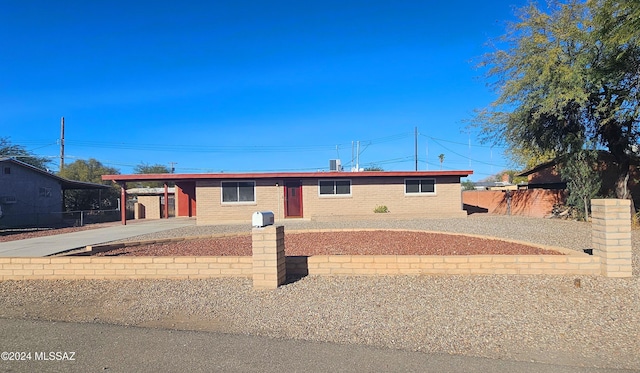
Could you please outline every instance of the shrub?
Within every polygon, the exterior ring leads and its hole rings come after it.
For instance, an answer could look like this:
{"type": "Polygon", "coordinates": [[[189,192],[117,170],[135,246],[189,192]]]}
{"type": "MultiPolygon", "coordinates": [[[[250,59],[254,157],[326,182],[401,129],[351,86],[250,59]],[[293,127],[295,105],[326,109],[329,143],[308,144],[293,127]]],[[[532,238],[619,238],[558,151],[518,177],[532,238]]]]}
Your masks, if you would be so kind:
{"type": "Polygon", "coordinates": [[[374,210],[374,213],[388,213],[389,211],[386,205],[379,205],[381,206],[377,206],[374,210]]]}

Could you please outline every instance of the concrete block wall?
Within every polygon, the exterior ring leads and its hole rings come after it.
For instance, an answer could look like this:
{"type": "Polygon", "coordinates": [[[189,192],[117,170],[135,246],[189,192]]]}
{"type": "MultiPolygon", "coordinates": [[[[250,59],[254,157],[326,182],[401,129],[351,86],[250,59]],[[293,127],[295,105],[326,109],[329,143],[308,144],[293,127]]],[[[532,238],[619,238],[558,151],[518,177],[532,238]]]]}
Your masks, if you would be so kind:
{"type": "MultiPolygon", "coordinates": [[[[360,218],[385,216],[390,218],[407,216],[416,217],[466,217],[466,213],[462,209],[462,201],[459,177],[436,177],[435,194],[405,194],[405,177],[379,179],[375,178],[351,178],[351,196],[319,196],[318,191],[318,179],[303,180],[303,203],[305,216],[314,219],[349,217],[355,217],[360,218]],[[390,212],[386,214],[374,214],[374,208],[382,205],[387,206],[390,212]]],[[[347,174],[344,179],[349,179],[347,174]]]]}
{"type": "MultiPolygon", "coordinates": [[[[543,218],[551,214],[553,209],[554,204],[563,203],[566,199],[566,192],[559,190],[530,189],[524,190],[512,191],[511,208],[511,214],[543,218]]],[[[462,192],[462,200],[465,205],[468,205],[471,210],[485,209],[488,213],[505,215],[507,212],[507,200],[505,192],[492,190],[482,191],[471,190],[462,192]]]]}
{"type": "Polygon", "coordinates": [[[452,256],[408,256],[396,255],[362,256],[346,255],[299,257],[287,257],[287,274],[294,276],[314,275],[321,276],[364,276],[387,275],[493,275],[500,274],[523,275],[600,275],[600,262],[599,258],[579,253],[575,255],[533,255],[511,256],[504,255],[452,256]]]}
{"type": "MultiPolygon", "coordinates": [[[[462,200],[459,177],[436,177],[436,194],[427,194],[405,195],[405,178],[349,178],[346,172],[345,177],[337,180],[346,179],[351,180],[351,196],[320,196],[318,192],[318,179],[302,179],[303,217],[310,219],[336,218],[425,217],[443,218],[454,217],[466,217],[466,212],[462,210],[462,200]],[[391,213],[385,214],[375,214],[374,209],[381,205],[386,205],[391,213]]],[[[278,179],[256,179],[255,202],[222,204],[221,199],[221,180],[199,180],[196,185],[198,209],[197,223],[203,225],[230,222],[248,222],[255,211],[273,211],[276,219],[284,219],[284,180],[278,179]]]]}
{"type": "Polygon", "coordinates": [[[227,277],[251,277],[253,265],[251,257],[153,257],[115,256],[113,257],[60,257],[0,258],[0,280],[31,280],[38,279],[42,280],[75,279],[110,279],[114,280],[129,279],[151,279],[164,278],[181,279],[227,277]]]}
{"type": "MultiPolygon", "coordinates": [[[[387,275],[488,275],[501,274],[524,275],[600,275],[622,277],[631,275],[631,259],[625,250],[630,246],[630,237],[626,240],[627,225],[608,219],[603,229],[594,229],[594,241],[609,246],[596,248],[596,255],[591,256],[580,252],[558,249],[566,255],[474,255],[470,256],[378,255],[371,256],[349,255],[332,255],[285,257],[284,238],[284,226],[273,226],[252,229],[253,257],[126,257],[120,256],[108,257],[78,256],[35,258],[0,258],[0,280],[63,279],[144,279],[167,278],[178,279],[228,277],[239,277],[252,278],[254,289],[274,289],[284,283],[287,275],[296,276],[364,276],[387,275]]],[[[624,208],[610,202],[604,202],[610,206],[609,214],[617,214],[618,220],[623,221],[624,208]]],[[[596,202],[596,214],[600,204],[596,202]]],[[[601,227],[601,221],[595,225],[601,227]]]]}
{"type": "Polygon", "coordinates": [[[161,219],[161,207],[160,196],[138,196],[138,203],[142,205],[144,210],[144,214],[146,219],[161,219]]]}
{"type": "Polygon", "coordinates": [[[632,277],[631,217],[630,200],[612,199],[595,199],[591,201],[592,205],[592,236],[593,254],[600,258],[601,266],[601,275],[608,277],[632,277]]]}
{"type": "Polygon", "coordinates": [[[260,179],[256,180],[255,198],[255,202],[237,203],[227,203],[223,204],[221,198],[221,181],[217,180],[199,180],[196,184],[197,216],[197,224],[202,225],[217,224],[229,222],[247,223],[251,221],[252,214],[257,211],[273,211],[277,219],[283,218],[283,213],[284,203],[282,181],[274,179],[260,179]]]}
{"type": "Polygon", "coordinates": [[[252,235],[253,285],[254,289],[275,289],[286,281],[286,265],[284,235],[284,226],[268,226],[261,228],[253,228],[252,235]]]}
{"type": "Polygon", "coordinates": [[[134,206],[134,219],[138,220],[139,219],[144,219],[145,217],[145,207],[143,204],[139,203],[135,203],[134,206]]]}
{"type": "MultiPolygon", "coordinates": [[[[181,279],[227,277],[253,278],[255,289],[275,289],[284,282],[285,268],[282,262],[255,265],[253,257],[116,257],[57,257],[35,258],[0,258],[0,280],[109,279],[113,280],[134,279],[156,279],[160,278],[181,279]]],[[[600,257],[578,253],[574,255],[506,256],[355,256],[347,255],[296,257],[286,257],[286,274],[293,276],[364,276],[387,275],[485,275],[502,274],[525,275],[601,275],[600,257]]]]}

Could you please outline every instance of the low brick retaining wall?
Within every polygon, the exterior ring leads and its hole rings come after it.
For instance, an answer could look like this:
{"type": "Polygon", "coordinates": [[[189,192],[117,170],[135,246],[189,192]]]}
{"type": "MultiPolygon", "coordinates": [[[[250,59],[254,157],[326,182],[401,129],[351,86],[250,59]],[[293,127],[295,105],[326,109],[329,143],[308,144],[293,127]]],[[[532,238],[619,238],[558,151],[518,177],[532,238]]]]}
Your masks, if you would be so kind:
{"type": "Polygon", "coordinates": [[[50,280],[63,279],[147,279],[170,278],[180,279],[197,278],[232,277],[251,277],[253,270],[252,257],[121,257],[56,257],[34,258],[0,258],[0,279],[9,280],[46,279],[50,280]]]}
{"type": "Polygon", "coordinates": [[[355,256],[349,255],[331,256],[287,257],[287,274],[302,276],[303,275],[339,276],[402,275],[485,275],[502,274],[525,275],[600,275],[600,258],[581,254],[576,252],[577,255],[528,255],[524,256],[498,255],[464,256],[406,256],[394,255],[372,256],[355,256]]]}
{"type": "MultiPolygon", "coordinates": [[[[410,256],[393,255],[371,256],[342,255],[301,257],[301,256],[286,257],[286,273],[291,276],[361,276],[384,275],[432,275],[453,274],[476,275],[506,274],[523,275],[600,275],[600,258],[576,252],[576,255],[480,256],[410,256]]],[[[194,279],[224,277],[238,277],[253,278],[253,257],[133,257],[71,257],[20,258],[0,258],[0,280],[61,279],[194,279]]]]}
{"type": "Polygon", "coordinates": [[[592,200],[593,212],[592,232],[595,255],[591,256],[583,253],[559,248],[550,248],[562,252],[566,255],[458,255],[454,256],[384,255],[363,256],[357,255],[284,256],[284,228],[273,226],[252,229],[253,256],[241,257],[232,256],[176,257],[96,257],[88,256],[0,258],[0,280],[59,279],[127,279],[168,278],[179,279],[229,277],[254,278],[254,288],[268,289],[275,288],[284,282],[284,276],[362,276],[385,275],[490,275],[497,274],[530,275],[601,275],[609,277],[632,277],[632,263],[630,221],[630,203],[626,200],[592,200]]]}

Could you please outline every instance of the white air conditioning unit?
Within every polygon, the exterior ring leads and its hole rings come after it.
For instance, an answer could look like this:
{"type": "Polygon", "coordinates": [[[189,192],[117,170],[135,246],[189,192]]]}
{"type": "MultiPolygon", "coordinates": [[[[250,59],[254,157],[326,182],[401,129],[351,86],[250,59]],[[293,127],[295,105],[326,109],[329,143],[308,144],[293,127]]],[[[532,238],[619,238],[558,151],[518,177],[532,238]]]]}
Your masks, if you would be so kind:
{"type": "Polygon", "coordinates": [[[15,196],[2,196],[4,197],[0,197],[0,203],[5,204],[13,204],[17,203],[17,200],[15,196]]]}
{"type": "Polygon", "coordinates": [[[329,162],[329,170],[338,172],[343,170],[342,168],[340,159],[331,159],[329,162]]]}

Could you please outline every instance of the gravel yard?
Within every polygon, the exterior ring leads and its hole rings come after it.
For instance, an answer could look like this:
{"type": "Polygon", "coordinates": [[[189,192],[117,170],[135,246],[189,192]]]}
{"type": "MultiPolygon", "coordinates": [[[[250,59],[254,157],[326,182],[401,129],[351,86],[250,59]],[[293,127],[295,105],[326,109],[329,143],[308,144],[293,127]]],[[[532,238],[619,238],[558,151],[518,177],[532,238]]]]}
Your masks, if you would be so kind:
{"type": "MultiPolygon", "coordinates": [[[[374,230],[376,231],[353,231],[290,233],[285,234],[285,254],[289,256],[339,255],[562,255],[561,252],[506,241],[450,234],[443,234],[409,231],[374,230]]],[[[157,243],[125,247],[95,254],[97,256],[252,256],[252,237],[248,234],[239,234],[239,236],[191,239],[177,242],[157,243]]]]}
{"type": "MultiPolygon", "coordinates": [[[[9,281],[0,283],[0,318],[21,318],[110,323],[151,327],[203,330],[342,343],[355,343],[410,350],[599,367],[640,369],[640,278],[639,274],[640,230],[633,234],[634,277],[621,279],[581,276],[400,276],[374,277],[307,277],[273,291],[253,291],[250,279],[90,281],[9,281]]],[[[362,222],[320,222],[286,221],[285,230],[318,228],[327,229],[353,228],[410,229],[477,234],[582,250],[590,246],[590,225],[586,223],[528,218],[473,215],[466,219],[376,221],[362,222]]],[[[129,239],[133,241],[182,236],[192,236],[251,231],[247,225],[195,226],[129,239]]]]}

